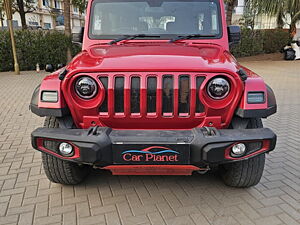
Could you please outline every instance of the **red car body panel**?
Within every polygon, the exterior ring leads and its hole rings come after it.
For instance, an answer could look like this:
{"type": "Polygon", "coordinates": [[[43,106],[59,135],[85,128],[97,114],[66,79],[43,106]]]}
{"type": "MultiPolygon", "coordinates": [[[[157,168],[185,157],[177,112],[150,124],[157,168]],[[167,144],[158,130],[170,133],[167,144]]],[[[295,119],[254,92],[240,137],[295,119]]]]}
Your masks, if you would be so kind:
{"type": "Polygon", "coordinates": [[[175,176],[191,175],[195,171],[206,171],[206,169],[195,167],[197,166],[187,165],[111,165],[113,166],[108,166],[101,169],[111,170],[109,171],[111,171],[113,175],[177,175],[175,176]]]}
{"type": "Polygon", "coordinates": [[[267,109],[268,107],[268,95],[266,85],[263,79],[258,75],[252,71],[245,67],[242,68],[247,72],[248,76],[248,78],[245,82],[245,88],[244,93],[240,102],[239,108],[242,109],[248,110],[259,109],[267,109]],[[249,104],[247,101],[247,94],[250,92],[264,92],[265,96],[266,96],[266,100],[264,103],[260,104],[249,104]]]}
{"type": "MultiPolygon", "coordinates": [[[[77,55],[66,68],[69,72],[62,82],[58,79],[58,71],[56,74],[46,77],[42,83],[40,93],[44,90],[54,90],[58,91],[60,97],[58,103],[49,103],[39,102],[39,107],[44,108],[61,108],[67,105],[71,112],[74,121],[78,128],[87,128],[91,126],[106,126],[118,129],[190,129],[197,127],[208,126],[213,126],[217,128],[226,128],[230,123],[232,117],[238,105],[242,109],[267,109],[267,102],[263,104],[247,104],[246,99],[248,91],[262,91],[266,93],[266,87],[263,81],[259,76],[248,70],[249,76],[244,86],[237,72],[241,67],[230,53],[220,46],[197,43],[188,44],[184,43],[170,44],[172,43],[128,43],[120,46],[95,46],[77,55]],[[203,101],[205,108],[205,113],[196,115],[193,110],[196,109],[191,105],[191,116],[187,117],[177,115],[175,110],[174,115],[165,117],[160,116],[161,106],[160,98],[158,96],[157,114],[150,115],[146,115],[144,110],[146,102],[142,102],[141,113],[136,115],[130,115],[128,110],[131,105],[126,104],[125,111],[123,114],[113,115],[113,103],[109,105],[110,112],[106,115],[99,115],[98,109],[102,102],[105,96],[102,85],[98,78],[100,76],[109,75],[110,83],[112,85],[115,76],[123,76],[128,81],[133,75],[138,74],[142,79],[141,96],[145,96],[146,88],[146,77],[153,75],[160,77],[171,72],[176,77],[182,74],[191,74],[193,78],[200,76],[207,77],[202,85],[199,95],[196,94],[195,82],[191,81],[191,95],[194,99],[199,96],[203,101]],[[206,84],[211,78],[220,74],[224,75],[229,79],[233,86],[230,95],[223,100],[213,100],[209,98],[205,89],[206,84]],[[101,90],[94,99],[87,101],[80,98],[75,94],[74,87],[74,83],[77,77],[83,75],[88,75],[94,77],[98,84],[101,90]],[[66,95],[65,100],[62,93],[71,93],[66,95]]],[[[129,81],[125,85],[125,98],[129,96],[130,92],[129,81]]],[[[178,83],[175,83],[174,98],[178,97],[178,83]]],[[[158,83],[158,93],[161,93],[161,83],[158,83]]],[[[110,86],[108,91],[113,95],[113,86],[110,86]]]]}
{"type": "MultiPolygon", "coordinates": [[[[190,44],[180,43],[176,44],[166,43],[155,44],[139,43],[128,44],[121,46],[112,46],[94,47],[78,55],[70,64],[67,68],[70,72],[66,77],[62,83],[62,89],[64,93],[71,93],[66,99],[76,125],[81,128],[87,128],[93,125],[106,126],[118,129],[189,129],[200,126],[214,126],[218,128],[224,128],[228,126],[242,94],[243,90],[243,83],[237,73],[239,66],[231,55],[220,46],[203,44],[190,44]],[[206,109],[205,114],[195,115],[195,107],[191,106],[191,117],[177,116],[176,110],[173,116],[164,117],[160,115],[162,102],[158,96],[157,113],[152,115],[146,115],[145,108],[146,110],[145,101],[141,103],[141,113],[137,115],[130,115],[128,110],[130,107],[127,103],[123,114],[113,114],[113,104],[111,100],[110,102],[108,115],[99,116],[98,109],[102,102],[104,95],[102,85],[98,78],[100,76],[109,75],[110,82],[109,91],[111,97],[113,93],[114,76],[123,76],[127,82],[133,75],[138,74],[142,81],[141,92],[141,97],[145,96],[146,90],[146,77],[154,75],[158,77],[158,94],[162,93],[162,84],[160,83],[162,75],[170,73],[175,76],[175,82],[180,74],[191,74],[193,78],[201,75],[206,77],[199,94],[196,94],[195,82],[191,81],[191,96],[195,99],[200,96],[206,109]],[[210,79],[218,74],[224,74],[231,82],[233,86],[231,93],[226,99],[220,101],[215,101],[209,98],[205,90],[205,86],[210,79]],[[74,92],[74,83],[78,76],[87,75],[94,77],[102,91],[99,91],[97,96],[93,99],[89,101],[82,100],[74,92]]],[[[125,98],[130,95],[130,81],[125,84],[125,98]]],[[[174,83],[174,98],[178,99],[178,83],[174,83]]]]}
{"type": "MultiPolygon", "coordinates": [[[[178,111],[174,111],[174,115],[162,115],[162,103],[160,98],[162,91],[162,85],[160,77],[165,73],[161,72],[155,72],[158,79],[157,88],[158,86],[157,108],[156,113],[146,114],[146,101],[141,102],[141,112],[137,114],[132,114],[129,112],[130,108],[130,104],[125,104],[125,109],[124,113],[114,113],[113,94],[113,81],[116,75],[125,77],[125,103],[131,101],[126,101],[130,94],[129,79],[132,75],[137,73],[117,73],[109,73],[110,85],[108,90],[111,97],[108,108],[108,114],[99,114],[99,109],[105,94],[102,89],[94,99],[90,101],[86,101],[79,98],[72,87],[76,79],[84,74],[78,74],[69,79],[65,80],[62,87],[64,92],[71,93],[66,100],[72,114],[74,121],[77,122],[77,127],[86,128],[97,125],[111,127],[117,129],[191,129],[200,126],[212,126],[222,128],[228,126],[242,94],[243,88],[241,80],[231,75],[226,75],[234,87],[228,97],[223,100],[215,101],[209,98],[205,89],[207,83],[210,79],[219,74],[213,73],[189,73],[192,77],[205,76],[206,78],[202,85],[199,93],[196,93],[196,88],[195,79],[191,79],[191,95],[194,99],[198,98],[203,99],[203,103],[205,108],[205,112],[199,114],[195,113],[195,105],[191,105],[191,111],[189,116],[183,115],[178,115],[178,111]]],[[[146,97],[146,78],[152,73],[138,72],[142,82],[141,87],[141,98],[146,97]]],[[[92,77],[101,85],[98,77],[107,74],[99,73],[84,73],[92,77]]],[[[174,83],[174,99],[178,99],[178,83],[174,83]]],[[[175,79],[183,73],[177,72],[173,72],[175,79]]],[[[175,104],[174,109],[178,108],[175,104]]]]}
{"type": "Polygon", "coordinates": [[[38,107],[41,108],[61,109],[66,107],[66,105],[63,94],[61,88],[61,81],[58,77],[59,71],[57,71],[57,72],[44,78],[43,82],[41,83],[39,97],[38,107]],[[41,96],[43,91],[56,91],[58,94],[58,101],[49,103],[50,102],[44,102],[41,100],[41,96]]]}
{"type": "MultiPolygon", "coordinates": [[[[232,55],[221,46],[196,43],[152,43],[148,44],[139,42],[113,46],[106,45],[92,47],[76,56],[66,68],[69,72],[62,82],[58,79],[58,72],[51,76],[46,77],[42,83],[41,90],[55,90],[59,92],[59,103],[47,103],[39,102],[39,107],[47,108],[55,108],[64,107],[66,103],[71,112],[73,120],[78,128],[87,128],[91,126],[106,126],[118,129],[191,129],[196,127],[211,126],[218,128],[227,128],[238,105],[242,109],[267,109],[267,103],[261,104],[246,104],[247,91],[262,91],[266,93],[266,87],[262,79],[257,75],[245,68],[249,76],[244,86],[237,72],[241,67],[232,55]],[[141,114],[129,114],[130,77],[136,74],[142,78],[141,96],[145,96],[146,90],[146,77],[154,75],[160,77],[171,72],[176,77],[182,74],[191,74],[193,78],[200,76],[206,77],[201,87],[201,91],[196,95],[195,80],[191,79],[191,97],[203,99],[203,103],[205,107],[205,113],[195,115],[195,107],[191,106],[191,115],[187,117],[178,115],[176,111],[170,116],[160,116],[162,102],[158,96],[157,114],[146,115],[145,109],[146,102],[141,102],[141,114]],[[102,84],[97,77],[108,75],[110,80],[109,93],[113,95],[113,85],[115,76],[121,76],[125,78],[125,96],[126,106],[123,114],[113,114],[113,101],[110,102],[108,114],[100,115],[98,109],[105,96],[102,84]],[[227,76],[233,86],[230,95],[223,100],[213,100],[208,97],[205,87],[208,81],[213,77],[220,74],[227,76]],[[91,100],[87,101],[78,97],[74,90],[74,83],[77,76],[88,75],[94,77],[100,87],[97,96],[91,100]],[[66,95],[65,100],[62,93],[71,93],[66,95]]],[[[174,83],[174,99],[178,97],[178,83],[174,83]]],[[[158,95],[162,92],[162,85],[158,82],[158,95]]]]}

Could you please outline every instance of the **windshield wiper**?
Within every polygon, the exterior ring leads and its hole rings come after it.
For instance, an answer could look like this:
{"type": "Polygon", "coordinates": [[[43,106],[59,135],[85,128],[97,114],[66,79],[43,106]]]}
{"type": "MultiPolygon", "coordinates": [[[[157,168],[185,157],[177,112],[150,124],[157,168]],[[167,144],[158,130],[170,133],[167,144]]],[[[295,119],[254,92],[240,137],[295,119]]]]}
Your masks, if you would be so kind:
{"type": "Polygon", "coordinates": [[[132,40],[138,38],[150,37],[153,38],[157,38],[161,37],[158,35],[154,35],[140,34],[136,34],[134,35],[125,35],[108,43],[108,44],[112,45],[124,40],[132,40]]]}
{"type": "Polygon", "coordinates": [[[170,40],[169,42],[172,42],[170,43],[175,42],[181,40],[185,40],[195,38],[205,38],[216,37],[216,35],[211,35],[195,34],[191,34],[189,35],[182,36],[178,36],[175,38],[170,40]]]}

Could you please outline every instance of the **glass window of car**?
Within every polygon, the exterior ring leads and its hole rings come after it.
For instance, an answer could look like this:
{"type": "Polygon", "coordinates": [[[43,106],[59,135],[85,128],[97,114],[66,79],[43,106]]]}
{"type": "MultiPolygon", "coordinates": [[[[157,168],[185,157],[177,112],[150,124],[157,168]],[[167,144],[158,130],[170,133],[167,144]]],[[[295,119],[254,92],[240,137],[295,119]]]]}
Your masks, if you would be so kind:
{"type": "Polygon", "coordinates": [[[220,38],[222,35],[219,0],[94,0],[92,5],[89,34],[90,38],[95,39],[111,39],[126,35],[142,34],[157,35],[162,36],[159,38],[170,38],[181,35],[197,34],[207,36],[215,36],[212,38],[220,38]]]}

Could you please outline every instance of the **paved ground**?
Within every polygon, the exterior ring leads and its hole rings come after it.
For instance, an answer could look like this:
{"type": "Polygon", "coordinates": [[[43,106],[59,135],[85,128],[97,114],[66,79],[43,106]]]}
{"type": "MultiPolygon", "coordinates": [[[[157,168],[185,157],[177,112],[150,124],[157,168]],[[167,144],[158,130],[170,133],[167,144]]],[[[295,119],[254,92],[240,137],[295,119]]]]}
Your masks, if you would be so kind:
{"type": "Polygon", "coordinates": [[[260,184],[254,188],[246,189],[236,189],[227,187],[214,175],[197,175],[190,177],[123,177],[111,176],[105,172],[94,174],[82,185],[74,186],[64,186],[50,183],[45,176],[41,166],[40,153],[33,150],[30,145],[30,133],[34,128],[42,125],[42,119],[28,112],[28,104],[34,88],[41,80],[43,76],[36,74],[27,74],[23,76],[17,76],[5,73],[0,74],[0,220],[0,224],[71,224],[108,224],[112,225],[123,224],[167,224],[171,225],[180,224],[224,224],[260,224],[264,225],[279,224],[300,224],[300,149],[299,145],[300,135],[299,127],[300,123],[300,62],[246,62],[245,64],[264,76],[265,80],[273,87],[276,93],[279,105],[279,113],[264,123],[275,130],[279,137],[277,148],[267,159],[266,168],[263,178],[260,184]]]}

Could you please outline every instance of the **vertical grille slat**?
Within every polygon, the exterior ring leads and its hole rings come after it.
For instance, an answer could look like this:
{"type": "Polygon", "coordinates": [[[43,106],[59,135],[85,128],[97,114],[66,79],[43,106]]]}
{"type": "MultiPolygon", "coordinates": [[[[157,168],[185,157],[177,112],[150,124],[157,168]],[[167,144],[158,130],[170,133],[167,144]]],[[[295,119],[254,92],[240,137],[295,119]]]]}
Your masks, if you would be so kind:
{"type": "Polygon", "coordinates": [[[171,75],[164,75],[163,78],[163,85],[162,108],[162,112],[165,113],[173,113],[174,101],[174,83],[173,76],[171,75]]]}
{"type": "Polygon", "coordinates": [[[131,82],[131,100],[130,98],[131,113],[140,113],[140,87],[141,83],[140,82],[140,78],[138,77],[132,77],[131,82]]]}
{"type": "Polygon", "coordinates": [[[156,111],[157,93],[157,78],[155,77],[148,77],[147,82],[147,112],[150,113],[155,113],[156,111]]]}
{"type": "Polygon", "coordinates": [[[99,109],[101,113],[102,112],[108,112],[108,77],[101,77],[99,78],[105,90],[105,97],[99,109]]]}
{"type": "Polygon", "coordinates": [[[178,101],[179,107],[178,111],[180,115],[182,113],[189,114],[190,112],[190,77],[187,75],[181,75],[179,78],[179,90],[178,101]]]}
{"type": "Polygon", "coordinates": [[[205,77],[197,77],[196,80],[196,113],[203,113],[204,111],[204,106],[200,100],[199,97],[199,93],[201,86],[205,79],[205,77]]]}
{"type": "Polygon", "coordinates": [[[115,113],[120,113],[124,112],[124,77],[117,77],[115,78],[114,95],[114,105],[115,113]]]}

